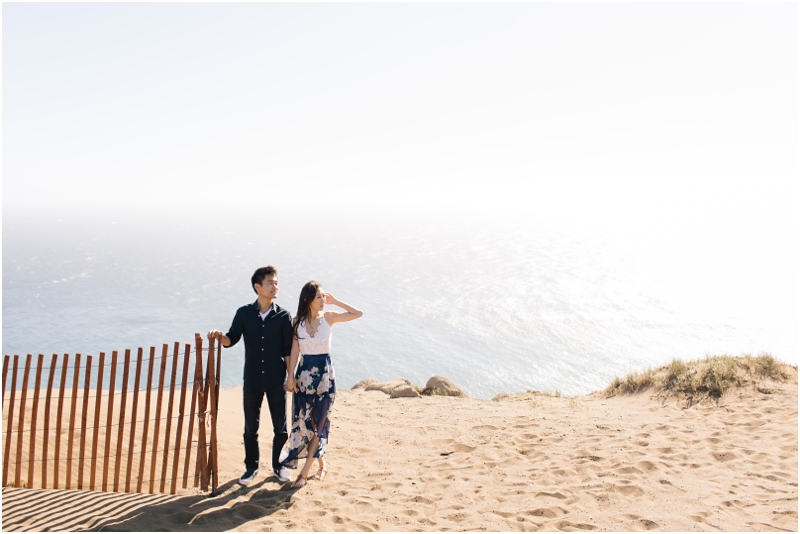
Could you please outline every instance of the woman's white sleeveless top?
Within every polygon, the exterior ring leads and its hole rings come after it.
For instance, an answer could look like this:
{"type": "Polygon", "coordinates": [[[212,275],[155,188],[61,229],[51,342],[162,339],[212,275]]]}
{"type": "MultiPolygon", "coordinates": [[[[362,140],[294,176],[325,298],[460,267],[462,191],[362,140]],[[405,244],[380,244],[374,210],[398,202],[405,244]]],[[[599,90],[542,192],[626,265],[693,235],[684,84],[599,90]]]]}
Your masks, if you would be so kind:
{"type": "MultiPolygon", "coordinates": [[[[298,365],[302,365],[303,355],[313,355],[326,354],[330,355],[331,345],[331,326],[324,317],[323,317],[313,338],[307,333],[305,322],[301,322],[298,327],[298,331],[300,354],[298,365]]],[[[335,379],[335,370],[331,361],[328,371],[330,380],[335,379]]]]}
{"type": "Polygon", "coordinates": [[[315,355],[320,354],[330,354],[331,350],[331,326],[324,317],[323,317],[314,336],[310,336],[307,331],[305,321],[301,322],[298,328],[299,345],[301,354],[315,355]]]}

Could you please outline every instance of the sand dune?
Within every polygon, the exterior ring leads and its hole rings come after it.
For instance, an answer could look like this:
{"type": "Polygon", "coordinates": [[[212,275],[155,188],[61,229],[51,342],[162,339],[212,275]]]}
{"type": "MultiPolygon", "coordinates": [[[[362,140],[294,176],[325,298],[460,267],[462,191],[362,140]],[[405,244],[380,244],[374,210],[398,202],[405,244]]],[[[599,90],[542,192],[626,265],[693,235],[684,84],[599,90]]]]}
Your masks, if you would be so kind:
{"type": "Polygon", "coordinates": [[[525,394],[494,401],[447,397],[392,398],[379,391],[340,391],[335,407],[329,452],[330,473],[326,479],[296,491],[278,482],[263,459],[269,457],[270,432],[262,433],[262,468],[256,483],[244,489],[235,482],[243,468],[241,389],[224,390],[220,405],[220,495],[210,497],[191,491],[173,497],[71,491],[8,489],[3,492],[3,530],[88,529],[154,531],[285,530],[322,531],[563,530],[665,531],[700,530],[797,530],[797,379],[763,393],[751,388],[736,389],[719,400],[686,407],[677,401],[641,394],[606,398],[600,393],[573,398],[525,394]]]}

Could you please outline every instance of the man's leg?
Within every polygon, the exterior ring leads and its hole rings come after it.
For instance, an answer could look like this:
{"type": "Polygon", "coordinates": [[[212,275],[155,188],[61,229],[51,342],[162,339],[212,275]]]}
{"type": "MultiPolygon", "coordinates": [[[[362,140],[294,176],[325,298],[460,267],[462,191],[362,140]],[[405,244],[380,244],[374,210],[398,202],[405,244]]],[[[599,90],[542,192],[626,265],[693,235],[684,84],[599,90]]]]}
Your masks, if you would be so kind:
{"type": "Polygon", "coordinates": [[[273,439],[272,466],[275,471],[280,469],[279,457],[282,448],[288,439],[286,419],[286,402],[284,386],[280,385],[266,391],[267,398],[273,429],[273,439]]]}
{"type": "Polygon", "coordinates": [[[244,433],[245,457],[246,470],[254,470],[258,469],[259,463],[259,455],[258,432],[260,421],[260,412],[264,391],[260,389],[251,389],[244,385],[243,390],[243,401],[245,424],[244,433]]]}

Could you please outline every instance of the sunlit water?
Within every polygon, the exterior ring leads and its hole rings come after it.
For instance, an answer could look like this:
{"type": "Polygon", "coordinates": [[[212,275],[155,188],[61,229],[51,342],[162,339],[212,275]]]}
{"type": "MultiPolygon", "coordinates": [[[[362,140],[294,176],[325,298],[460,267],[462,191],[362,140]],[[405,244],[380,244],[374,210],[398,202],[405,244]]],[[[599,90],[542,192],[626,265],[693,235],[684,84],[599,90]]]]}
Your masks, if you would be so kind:
{"type": "MultiPolygon", "coordinates": [[[[421,386],[434,374],[448,377],[474,397],[489,398],[501,391],[546,390],[573,396],[604,388],[614,376],[667,363],[673,358],[696,359],[708,354],[769,352],[786,362],[797,363],[796,260],[761,261],[758,250],[743,250],[741,240],[704,230],[608,225],[524,216],[426,214],[345,216],[324,212],[317,221],[285,215],[231,214],[160,214],[36,217],[5,217],[3,232],[3,353],[8,354],[96,353],[175,342],[193,342],[194,333],[216,328],[226,331],[237,307],[256,299],[248,281],[255,268],[269,263],[279,268],[279,304],[295,313],[300,287],[314,278],[338,298],[365,310],[363,319],[334,327],[333,354],[339,387],[350,387],[363,378],[392,379],[404,376],[421,386]]],[[[224,351],[222,387],[241,385],[243,343],[224,351]]]]}

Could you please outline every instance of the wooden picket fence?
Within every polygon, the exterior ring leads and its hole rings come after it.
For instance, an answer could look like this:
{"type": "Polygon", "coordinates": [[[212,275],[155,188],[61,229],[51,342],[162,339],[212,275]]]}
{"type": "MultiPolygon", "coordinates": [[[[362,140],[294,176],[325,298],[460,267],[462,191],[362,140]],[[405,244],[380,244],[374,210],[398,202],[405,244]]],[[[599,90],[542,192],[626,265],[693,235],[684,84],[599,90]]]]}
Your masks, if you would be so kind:
{"type": "Polygon", "coordinates": [[[41,353],[34,364],[32,355],[28,354],[22,370],[19,355],[5,356],[2,379],[3,419],[3,487],[54,488],[175,494],[181,488],[200,486],[201,490],[215,492],[217,485],[217,444],[216,419],[218,408],[221,345],[213,343],[204,351],[202,335],[195,333],[195,349],[185,343],[181,379],[177,382],[181,343],[175,341],[171,359],[171,374],[167,376],[169,345],[163,344],[160,358],[156,356],[156,347],[150,347],[148,362],[144,365],[144,349],[139,347],[135,361],[129,348],[120,360],[118,351],[112,351],[110,367],[106,369],[105,352],[100,352],[97,366],[93,365],[93,356],[87,356],[82,370],[82,356],[64,354],[59,365],[59,355],[53,354],[48,368],[41,353]],[[193,380],[189,382],[192,352],[195,356],[193,380]],[[168,392],[165,413],[163,400],[165,381],[168,392]],[[152,375],[159,359],[157,386],[152,375]],[[151,399],[156,392],[155,409],[151,414],[151,399]],[[68,373],[72,369],[72,387],[68,389],[68,373]],[[145,387],[140,389],[145,368],[147,374],[145,387]],[[160,433],[162,421],[166,424],[162,443],[160,433]],[[144,410],[140,405],[140,393],[144,393],[144,410]],[[30,400],[30,377],[35,374],[30,400]],[[6,387],[9,371],[11,384],[7,395],[6,387]],[[47,385],[41,381],[47,369],[47,385]],[[132,395],[132,406],[128,408],[128,395],[132,395]],[[173,420],[178,425],[172,438],[173,420]],[[204,352],[208,356],[203,374],[204,352]],[[60,382],[56,384],[57,369],[60,373],[60,382]],[[128,389],[132,374],[135,383],[128,389]],[[79,390],[83,371],[83,390],[79,390]],[[195,470],[190,478],[191,463],[195,470]],[[120,365],[122,378],[118,380],[120,365]],[[95,389],[91,388],[94,375],[95,389]]]}

